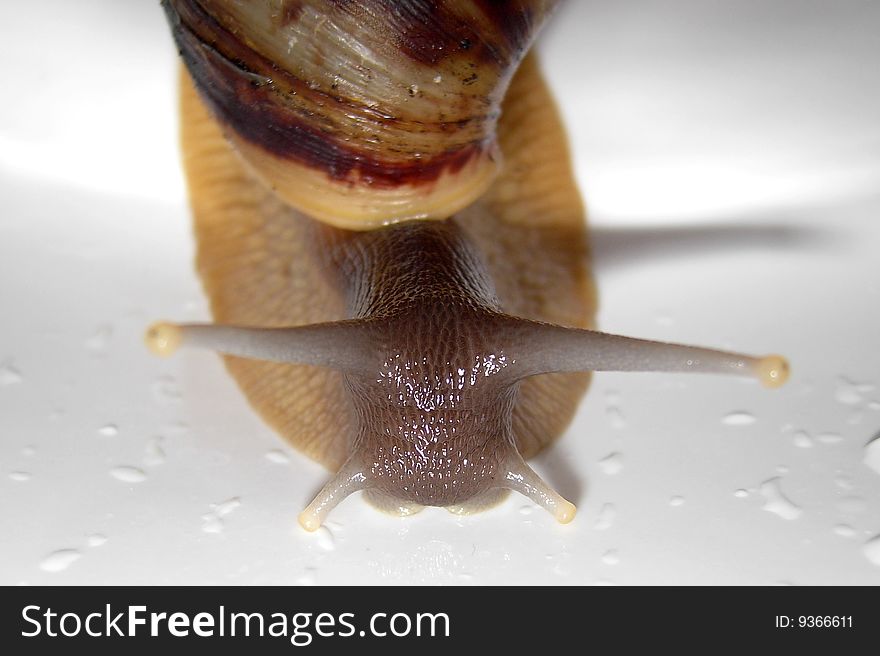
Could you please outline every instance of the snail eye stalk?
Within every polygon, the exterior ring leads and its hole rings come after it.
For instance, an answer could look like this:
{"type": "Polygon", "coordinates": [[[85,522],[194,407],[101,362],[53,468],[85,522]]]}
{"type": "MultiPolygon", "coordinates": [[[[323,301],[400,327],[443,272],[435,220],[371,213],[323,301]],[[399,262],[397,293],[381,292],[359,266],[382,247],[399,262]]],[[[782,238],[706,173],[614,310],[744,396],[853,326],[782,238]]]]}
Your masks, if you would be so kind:
{"type": "Polygon", "coordinates": [[[786,359],[778,355],[756,356],[693,346],[640,339],[589,330],[575,329],[514,319],[510,337],[522,377],[546,373],[572,371],[606,371],[681,372],[723,374],[754,378],[767,388],[777,388],[785,383],[789,374],[789,366],[786,359]]]}
{"type": "Polygon", "coordinates": [[[508,459],[502,470],[504,474],[498,486],[515,491],[527,497],[546,510],[560,523],[568,523],[572,521],[576,513],[576,506],[565,499],[553,489],[530,467],[526,463],[519,454],[514,452],[508,459]]]}
{"type": "Polygon", "coordinates": [[[149,327],[145,335],[145,343],[152,352],[163,357],[171,356],[180,346],[205,348],[235,356],[268,361],[321,366],[347,371],[361,370],[368,359],[369,348],[365,336],[364,321],[351,320],[286,328],[263,328],[208,324],[177,324],[165,322],[158,322],[149,327]]]}
{"type": "Polygon", "coordinates": [[[365,470],[353,455],[323,488],[314,499],[299,515],[298,522],[306,531],[312,532],[317,530],[323,523],[329,513],[343,500],[353,493],[367,488],[369,482],[365,470]]]}

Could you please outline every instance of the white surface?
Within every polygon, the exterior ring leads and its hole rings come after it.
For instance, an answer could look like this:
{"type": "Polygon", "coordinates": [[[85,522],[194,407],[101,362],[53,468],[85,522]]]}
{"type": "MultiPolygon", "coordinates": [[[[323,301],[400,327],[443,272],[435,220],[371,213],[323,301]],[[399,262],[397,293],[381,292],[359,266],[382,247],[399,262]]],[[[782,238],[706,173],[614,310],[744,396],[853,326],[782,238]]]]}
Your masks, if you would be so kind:
{"type": "Polygon", "coordinates": [[[326,471],[286,447],[250,410],[214,355],[188,352],[166,362],[151,358],[141,344],[142,329],[154,318],[205,319],[207,309],[192,267],[192,245],[177,159],[173,88],[174,52],[157,2],[57,1],[0,6],[3,98],[0,123],[0,583],[512,583],[879,584],[880,515],[880,457],[869,441],[880,431],[880,98],[875,65],[880,58],[880,4],[868,1],[570,2],[556,18],[540,48],[571,131],[574,156],[593,220],[603,328],[621,333],[788,355],[794,371],[788,387],[771,393],[746,382],[710,377],[598,374],[571,430],[534,466],[581,509],[574,523],[564,527],[519,496],[485,514],[460,519],[435,508],[404,521],[384,517],[353,496],[334,512],[328,527],[311,536],[297,527],[294,517],[326,479],[326,471]]]}

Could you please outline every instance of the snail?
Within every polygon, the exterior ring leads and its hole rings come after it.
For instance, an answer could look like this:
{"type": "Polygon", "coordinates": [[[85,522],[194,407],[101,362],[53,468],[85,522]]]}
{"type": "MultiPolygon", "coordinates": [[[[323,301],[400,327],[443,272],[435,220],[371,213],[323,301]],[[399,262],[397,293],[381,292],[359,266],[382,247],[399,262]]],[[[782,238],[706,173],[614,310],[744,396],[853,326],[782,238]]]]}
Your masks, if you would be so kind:
{"type": "Polygon", "coordinates": [[[145,334],[149,348],[166,356],[182,345],[216,349],[255,410],[289,442],[336,473],[298,518],[305,530],[316,530],[339,501],[356,491],[379,509],[405,516],[431,505],[464,514],[492,506],[513,489],[534,501],[564,523],[572,520],[576,508],[541,479],[525,462],[564,432],[594,371],[679,371],[748,375],[773,388],[785,382],[789,366],[781,356],[758,357],[595,332],[596,295],[590,272],[588,234],[561,123],[530,46],[556,0],[468,0],[395,2],[390,0],[225,2],[221,0],[162,0],[184,66],[181,70],[181,137],[198,249],[197,266],[217,324],[154,323],[145,334]]]}

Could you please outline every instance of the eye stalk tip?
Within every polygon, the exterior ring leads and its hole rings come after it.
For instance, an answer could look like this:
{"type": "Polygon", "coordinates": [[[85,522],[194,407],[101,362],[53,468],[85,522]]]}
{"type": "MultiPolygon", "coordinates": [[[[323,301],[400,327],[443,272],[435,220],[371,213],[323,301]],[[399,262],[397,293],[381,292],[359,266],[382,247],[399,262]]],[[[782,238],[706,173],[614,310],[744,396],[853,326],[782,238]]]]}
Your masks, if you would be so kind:
{"type": "Polygon", "coordinates": [[[788,362],[784,357],[775,354],[763,357],[758,362],[756,368],[756,372],[761,383],[765,387],[771,389],[781,387],[788,379],[790,370],[788,362]]]}
{"type": "Polygon", "coordinates": [[[181,344],[182,340],[182,333],[181,329],[178,325],[167,322],[158,322],[151,325],[147,330],[144,337],[145,344],[154,354],[163,357],[167,357],[173,354],[181,344]]]}
{"type": "Polygon", "coordinates": [[[557,521],[561,524],[568,524],[573,520],[576,514],[577,510],[576,506],[566,500],[562,500],[557,505],[554,515],[557,521]]]}
{"type": "Polygon", "coordinates": [[[322,522],[316,514],[306,509],[298,516],[298,522],[302,528],[308,532],[313,532],[319,529],[322,522]]]}

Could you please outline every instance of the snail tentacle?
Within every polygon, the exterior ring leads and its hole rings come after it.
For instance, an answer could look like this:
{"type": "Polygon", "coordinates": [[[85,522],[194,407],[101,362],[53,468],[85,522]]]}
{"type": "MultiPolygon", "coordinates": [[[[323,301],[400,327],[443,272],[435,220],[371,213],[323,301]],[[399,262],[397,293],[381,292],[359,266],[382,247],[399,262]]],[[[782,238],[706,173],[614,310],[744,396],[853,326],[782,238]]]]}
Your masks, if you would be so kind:
{"type": "MultiPolygon", "coordinates": [[[[673,372],[724,374],[754,378],[767,388],[779,388],[788,380],[789,368],[787,360],[779,355],[756,356],[695,346],[636,338],[591,330],[577,329],[513,318],[514,331],[512,352],[520,378],[555,372],[596,371],[673,372]]],[[[350,320],[289,328],[267,328],[201,324],[176,324],[159,322],[149,328],[145,337],[147,344],[155,354],[169,356],[181,345],[209,348],[227,354],[262,360],[330,367],[342,370],[362,370],[368,365],[370,352],[365,335],[365,320],[350,320]]]]}
{"type": "Polygon", "coordinates": [[[365,321],[349,320],[296,327],[279,328],[248,327],[213,324],[177,324],[165,322],[158,322],[149,327],[145,336],[146,345],[156,354],[162,356],[171,355],[180,346],[191,346],[210,349],[230,355],[261,360],[328,367],[345,371],[360,371],[368,360],[369,345],[365,335],[365,321]]]}
{"type": "Polygon", "coordinates": [[[298,522],[304,529],[310,532],[316,531],[323,523],[327,515],[343,500],[353,493],[368,488],[368,481],[365,469],[361,464],[360,459],[353,455],[321,490],[314,499],[298,516],[298,522]]]}
{"type": "Polygon", "coordinates": [[[779,355],[756,356],[695,346],[642,339],[589,330],[562,327],[556,325],[515,319],[514,339],[517,345],[513,350],[522,376],[556,372],[589,371],[687,372],[735,375],[754,378],[767,388],[781,387],[786,381],[789,373],[789,363],[779,355]]]}
{"type": "Polygon", "coordinates": [[[576,506],[564,498],[543,480],[522,458],[518,453],[514,450],[508,458],[505,465],[502,469],[503,475],[502,480],[498,482],[500,487],[515,491],[527,497],[553,515],[558,522],[564,524],[572,521],[576,513],[576,506]]]}

